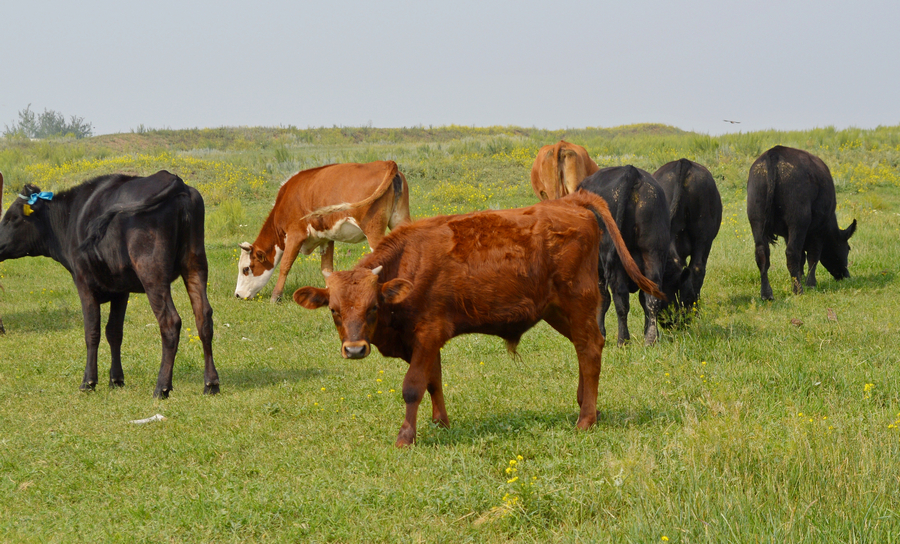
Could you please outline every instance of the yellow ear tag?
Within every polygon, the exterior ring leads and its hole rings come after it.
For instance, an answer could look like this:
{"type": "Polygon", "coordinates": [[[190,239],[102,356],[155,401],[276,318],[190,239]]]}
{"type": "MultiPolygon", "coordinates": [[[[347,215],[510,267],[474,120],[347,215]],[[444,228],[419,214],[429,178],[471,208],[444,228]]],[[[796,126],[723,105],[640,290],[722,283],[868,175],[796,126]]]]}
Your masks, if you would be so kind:
{"type": "Polygon", "coordinates": [[[34,211],[29,204],[24,204],[23,207],[23,212],[25,216],[30,216],[33,212],[34,211]]]}

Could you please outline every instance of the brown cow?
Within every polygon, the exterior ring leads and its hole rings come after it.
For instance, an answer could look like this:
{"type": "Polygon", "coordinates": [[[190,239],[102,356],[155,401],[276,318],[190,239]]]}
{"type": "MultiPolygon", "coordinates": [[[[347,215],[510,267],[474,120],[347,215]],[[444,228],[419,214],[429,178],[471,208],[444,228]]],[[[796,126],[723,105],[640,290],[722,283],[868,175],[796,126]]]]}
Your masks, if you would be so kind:
{"type": "Polygon", "coordinates": [[[326,288],[304,287],[293,293],[294,301],[308,309],[329,306],[342,343],[341,355],[353,359],[367,357],[373,343],[384,356],[398,357],[410,363],[401,389],[407,412],[396,442],[397,447],[415,442],[418,407],[426,391],[432,396],[432,421],[445,426],[449,424],[442,391],[440,348],[454,336],[469,333],[491,334],[503,338],[512,353],[524,333],[542,319],[575,344],[579,367],[577,398],[580,408],[577,426],[585,430],[596,422],[598,384],[604,340],[596,321],[600,298],[598,267],[602,220],[632,278],[645,289],[662,298],[657,286],[642,276],[629,254],[604,200],[581,190],[565,198],[547,201],[522,209],[477,212],[454,216],[440,216],[419,220],[395,231],[352,269],[326,276],[326,288]]]}
{"type": "MultiPolygon", "coordinates": [[[[2,210],[2,205],[3,185],[3,176],[0,172],[0,210],[2,210]]],[[[2,322],[2,317],[0,317],[0,334],[5,334],[5,329],[2,322]]],[[[2,286],[0,286],[0,289],[2,289],[2,286]]]]}
{"type": "Polygon", "coordinates": [[[584,178],[596,172],[599,168],[583,147],[560,140],[557,144],[543,146],[539,151],[532,167],[531,180],[534,193],[542,200],[555,199],[575,192],[578,185],[584,178]]]}
{"type": "Polygon", "coordinates": [[[410,221],[409,206],[409,189],[405,178],[394,161],[378,161],[364,164],[353,163],[328,165],[299,172],[284,183],[279,191],[274,205],[253,244],[245,243],[240,244],[242,251],[238,264],[238,277],[235,292],[235,297],[249,299],[261,291],[280,262],[278,279],[271,298],[274,302],[281,297],[287,276],[299,253],[308,255],[318,247],[322,247],[321,268],[324,274],[332,272],[334,241],[357,243],[366,239],[373,250],[384,237],[386,227],[391,229],[410,221]]]}

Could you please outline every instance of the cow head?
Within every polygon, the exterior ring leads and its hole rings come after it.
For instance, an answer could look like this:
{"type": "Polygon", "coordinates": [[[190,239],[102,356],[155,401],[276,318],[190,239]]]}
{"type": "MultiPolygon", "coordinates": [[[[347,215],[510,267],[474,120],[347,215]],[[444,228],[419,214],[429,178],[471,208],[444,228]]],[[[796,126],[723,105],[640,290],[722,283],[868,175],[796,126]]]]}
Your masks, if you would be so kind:
{"type": "Polygon", "coordinates": [[[308,309],[316,309],[327,305],[331,311],[333,319],[341,340],[341,354],[344,358],[359,359],[366,357],[371,352],[371,344],[378,323],[379,307],[383,304],[395,304],[403,301],[412,289],[412,284],[408,280],[396,278],[380,285],[378,281],[382,266],[373,269],[357,268],[347,271],[339,271],[326,276],[326,288],[304,287],[296,291],[293,296],[295,302],[308,309]]]}
{"type": "Polygon", "coordinates": [[[848,266],[848,258],[850,247],[848,242],[850,237],[854,234],[857,224],[855,218],[850,226],[845,230],[836,229],[836,234],[824,242],[821,254],[820,260],[822,264],[835,279],[839,280],[850,277],[848,266]]]}
{"type": "Polygon", "coordinates": [[[0,261],[28,256],[42,255],[41,249],[52,234],[47,211],[48,203],[52,198],[53,193],[43,192],[34,185],[28,184],[23,187],[21,194],[13,202],[0,221],[0,261]]]}
{"type": "Polygon", "coordinates": [[[676,255],[674,251],[671,251],[665,266],[660,287],[667,300],[663,301],[659,315],[659,323],[665,327],[679,326],[685,324],[686,320],[698,299],[698,294],[694,287],[690,268],[685,266],[685,262],[676,255]]]}
{"type": "Polygon", "coordinates": [[[236,298],[248,299],[252,298],[262,290],[272,275],[275,267],[281,259],[282,250],[276,246],[274,250],[274,256],[260,248],[244,241],[239,245],[241,252],[238,263],[238,274],[235,292],[236,298]]]}

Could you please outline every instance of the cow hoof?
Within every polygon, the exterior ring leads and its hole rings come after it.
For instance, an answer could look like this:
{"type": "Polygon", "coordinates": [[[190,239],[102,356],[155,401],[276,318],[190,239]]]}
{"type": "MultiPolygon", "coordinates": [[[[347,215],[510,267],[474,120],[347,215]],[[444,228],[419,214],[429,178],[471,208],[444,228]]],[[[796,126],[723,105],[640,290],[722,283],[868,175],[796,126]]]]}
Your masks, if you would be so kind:
{"type": "Polygon", "coordinates": [[[109,382],[109,387],[112,389],[117,388],[121,388],[125,386],[125,383],[123,379],[121,380],[114,380],[112,378],[109,382]]]}
{"type": "Polygon", "coordinates": [[[166,389],[158,387],[154,392],[153,397],[159,399],[164,400],[168,398],[171,391],[171,389],[166,389]]]}
{"type": "Polygon", "coordinates": [[[206,384],[204,388],[204,394],[209,395],[215,395],[220,392],[220,388],[219,383],[213,383],[211,384],[206,384]]]}
{"type": "Polygon", "coordinates": [[[88,392],[90,391],[94,391],[96,387],[96,382],[83,382],[80,386],[79,390],[88,392]]]}

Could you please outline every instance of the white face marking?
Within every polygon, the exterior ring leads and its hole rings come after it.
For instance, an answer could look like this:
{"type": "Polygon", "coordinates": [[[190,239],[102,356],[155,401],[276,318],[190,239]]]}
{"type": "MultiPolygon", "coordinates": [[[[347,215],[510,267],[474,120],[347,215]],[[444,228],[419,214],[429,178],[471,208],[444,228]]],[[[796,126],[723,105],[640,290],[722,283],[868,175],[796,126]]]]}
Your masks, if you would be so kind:
{"type": "Polygon", "coordinates": [[[276,252],[272,269],[264,271],[260,276],[254,276],[250,267],[251,261],[250,252],[242,249],[238,264],[238,273],[237,282],[235,290],[235,296],[244,299],[249,299],[254,297],[262,290],[269,280],[279,263],[284,250],[276,246],[276,252]]]}

